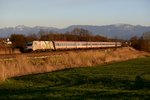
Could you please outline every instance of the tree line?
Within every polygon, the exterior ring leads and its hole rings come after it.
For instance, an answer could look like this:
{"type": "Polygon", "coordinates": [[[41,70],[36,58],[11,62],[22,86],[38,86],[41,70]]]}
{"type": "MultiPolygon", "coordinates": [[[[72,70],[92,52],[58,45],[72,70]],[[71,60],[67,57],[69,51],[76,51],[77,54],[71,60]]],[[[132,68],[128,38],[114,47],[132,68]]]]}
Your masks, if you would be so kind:
{"type": "Polygon", "coordinates": [[[146,51],[150,52],[150,32],[146,32],[140,37],[135,36],[130,39],[131,45],[132,47],[138,50],[146,51]]]}
{"type": "MultiPolygon", "coordinates": [[[[115,41],[119,41],[123,42],[126,40],[112,39],[102,36],[98,35],[94,35],[90,32],[87,30],[80,28],[75,28],[73,31],[64,33],[55,32],[51,32],[50,30],[50,32],[42,30],[40,30],[38,34],[32,34],[25,36],[27,35],[17,34],[12,34],[10,37],[11,42],[12,40],[12,48],[17,48],[22,49],[24,48],[26,43],[29,42],[36,41],[34,40],[45,41],[98,41],[102,42],[115,41]]],[[[130,47],[131,46],[136,49],[146,51],[150,51],[150,32],[146,32],[142,35],[144,36],[139,37],[135,36],[133,37],[129,40],[127,40],[128,44],[130,43],[130,47]]]]}
{"type": "Polygon", "coordinates": [[[113,39],[109,39],[105,37],[98,35],[94,35],[90,32],[88,30],[76,28],[77,29],[72,30],[74,31],[63,33],[53,32],[49,32],[42,30],[40,30],[38,34],[32,34],[27,36],[20,34],[12,34],[10,37],[11,42],[12,40],[12,47],[15,48],[23,49],[24,48],[26,43],[29,42],[36,41],[34,40],[43,41],[106,41],[104,42],[109,41],[113,41],[113,39]]]}

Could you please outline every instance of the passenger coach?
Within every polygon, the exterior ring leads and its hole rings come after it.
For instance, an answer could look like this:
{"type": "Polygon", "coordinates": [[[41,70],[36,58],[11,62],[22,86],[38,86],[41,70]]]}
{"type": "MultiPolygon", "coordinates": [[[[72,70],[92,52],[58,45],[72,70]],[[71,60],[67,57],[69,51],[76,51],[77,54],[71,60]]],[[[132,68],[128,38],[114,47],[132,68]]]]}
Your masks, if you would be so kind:
{"type": "Polygon", "coordinates": [[[120,42],[94,42],[78,41],[32,41],[34,42],[30,42],[26,44],[25,52],[26,51],[37,51],[44,50],[42,51],[49,50],[60,50],[64,49],[62,50],[69,49],[79,49],[94,48],[110,48],[117,47],[121,47],[122,43],[120,42]]]}

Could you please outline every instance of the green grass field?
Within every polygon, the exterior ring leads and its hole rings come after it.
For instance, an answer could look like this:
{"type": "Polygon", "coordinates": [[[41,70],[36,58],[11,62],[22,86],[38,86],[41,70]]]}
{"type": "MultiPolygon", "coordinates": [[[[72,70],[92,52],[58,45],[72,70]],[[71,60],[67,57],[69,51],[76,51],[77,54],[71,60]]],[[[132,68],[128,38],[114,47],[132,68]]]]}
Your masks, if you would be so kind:
{"type": "Polygon", "coordinates": [[[17,100],[15,99],[51,99],[58,99],[58,100],[62,99],[66,100],[67,99],[100,99],[109,100],[107,99],[120,100],[128,99],[131,100],[146,100],[144,99],[150,100],[150,57],[146,57],[148,58],[144,58],[136,59],[122,62],[112,63],[114,64],[101,65],[93,67],[80,68],[72,69],[68,69],[60,71],[42,74],[30,75],[19,77],[7,79],[6,81],[2,83],[1,81],[0,86],[0,100],[6,99],[10,100],[11,99],[17,100]]]}

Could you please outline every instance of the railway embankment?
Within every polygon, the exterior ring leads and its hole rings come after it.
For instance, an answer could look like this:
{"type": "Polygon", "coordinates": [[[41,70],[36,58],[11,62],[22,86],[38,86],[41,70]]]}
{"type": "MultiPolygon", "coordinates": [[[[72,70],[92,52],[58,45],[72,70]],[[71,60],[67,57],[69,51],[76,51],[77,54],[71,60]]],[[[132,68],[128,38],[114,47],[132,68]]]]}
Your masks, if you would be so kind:
{"type": "Polygon", "coordinates": [[[68,68],[87,67],[91,67],[95,65],[104,64],[115,62],[128,60],[131,59],[143,57],[150,56],[150,54],[146,52],[140,51],[138,51],[130,47],[123,47],[125,48],[107,49],[103,50],[99,49],[94,50],[68,51],[63,51],[67,53],[61,53],[57,54],[57,53],[54,54],[50,53],[43,57],[43,56],[34,57],[34,56],[28,57],[27,55],[18,55],[14,58],[7,60],[5,60],[1,59],[0,64],[0,80],[5,80],[6,78],[24,75],[30,74],[43,73],[48,72],[65,69],[68,68]]]}

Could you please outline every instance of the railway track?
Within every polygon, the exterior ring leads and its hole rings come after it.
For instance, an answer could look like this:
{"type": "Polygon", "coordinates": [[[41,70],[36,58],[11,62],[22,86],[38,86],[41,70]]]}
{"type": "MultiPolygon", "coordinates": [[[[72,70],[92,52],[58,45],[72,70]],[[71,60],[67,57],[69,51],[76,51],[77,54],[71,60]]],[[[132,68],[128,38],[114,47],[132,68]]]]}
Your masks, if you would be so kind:
{"type": "Polygon", "coordinates": [[[35,52],[25,53],[11,54],[0,54],[0,61],[9,60],[13,60],[17,58],[18,57],[25,57],[35,59],[46,58],[60,56],[66,54],[68,54],[70,52],[75,52],[88,51],[86,50],[66,50],[68,51],[64,50],[59,50],[61,51],[53,51],[47,52],[49,51],[45,52],[35,52]]]}
{"type": "Polygon", "coordinates": [[[63,54],[67,54],[66,50],[65,52],[59,51],[60,52],[56,51],[58,52],[43,52],[33,53],[35,52],[31,53],[27,53],[13,54],[0,54],[0,61],[9,60],[13,60],[17,58],[18,57],[22,57],[20,56],[34,59],[46,58],[50,57],[59,56],[63,54]]]}
{"type": "Polygon", "coordinates": [[[37,52],[25,53],[11,54],[0,54],[0,61],[9,60],[13,60],[17,58],[18,57],[22,57],[20,56],[25,57],[35,59],[47,58],[56,56],[60,56],[64,54],[68,54],[70,52],[79,52],[83,51],[96,50],[104,50],[102,51],[107,50],[109,49],[82,49],[80,50],[66,50],[68,51],[64,50],[58,51],[44,52],[37,52]]]}

